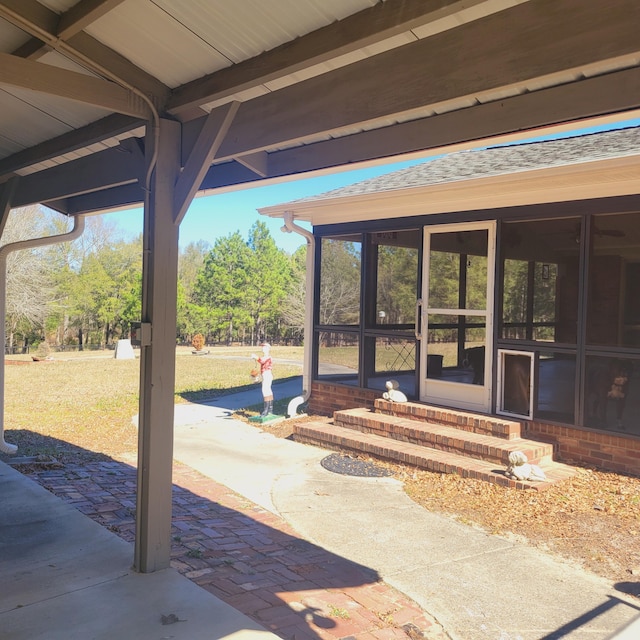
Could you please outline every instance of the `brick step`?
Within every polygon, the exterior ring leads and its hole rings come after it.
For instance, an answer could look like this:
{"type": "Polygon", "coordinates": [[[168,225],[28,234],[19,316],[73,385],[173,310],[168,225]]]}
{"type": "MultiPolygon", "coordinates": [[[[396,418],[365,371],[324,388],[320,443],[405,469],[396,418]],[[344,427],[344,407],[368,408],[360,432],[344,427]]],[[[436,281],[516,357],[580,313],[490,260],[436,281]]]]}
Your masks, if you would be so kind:
{"type": "Polygon", "coordinates": [[[458,455],[453,453],[434,449],[407,442],[403,442],[372,434],[366,434],[329,423],[317,422],[294,424],[293,437],[295,441],[322,447],[330,450],[360,453],[383,460],[401,463],[438,473],[455,473],[462,477],[479,479],[505,486],[521,489],[543,490],[557,482],[572,476],[574,472],[572,468],[559,463],[546,461],[539,466],[544,470],[547,480],[543,482],[532,482],[512,480],[505,475],[505,468],[490,462],[458,455]]]}
{"type": "Polygon", "coordinates": [[[507,466],[509,453],[519,450],[526,455],[530,463],[539,465],[543,462],[552,460],[553,445],[520,438],[505,439],[481,433],[460,430],[451,426],[414,420],[404,417],[375,413],[365,408],[356,408],[334,412],[334,424],[362,432],[450,452],[507,466]]]}
{"type": "Polygon", "coordinates": [[[378,397],[375,401],[375,408],[378,413],[403,417],[409,419],[447,425],[465,431],[484,434],[509,440],[522,437],[522,426],[519,421],[503,418],[436,406],[412,402],[391,402],[378,397]]]}

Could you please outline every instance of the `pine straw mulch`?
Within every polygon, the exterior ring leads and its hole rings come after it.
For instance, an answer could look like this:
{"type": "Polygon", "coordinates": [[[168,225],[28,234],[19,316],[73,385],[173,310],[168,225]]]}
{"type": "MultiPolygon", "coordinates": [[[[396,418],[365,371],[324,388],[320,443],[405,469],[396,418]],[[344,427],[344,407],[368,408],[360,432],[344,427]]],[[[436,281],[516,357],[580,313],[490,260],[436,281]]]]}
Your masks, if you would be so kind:
{"type": "MultiPolygon", "coordinates": [[[[640,477],[633,477],[578,467],[576,475],[542,491],[510,489],[478,480],[462,478],[458,475],[434,473],[405,466],[376,461],[392,469],[394,476],[403,482],[406,493],[417,503],[431,511],[447,514],[466,524],[480,527],[489,533],[523,540],[538,548],[577,563],[587,570],[617,583],[625,583],[619,588],[640,597],[640,477]]],[[[278,437],[291,438],[294,420],[289,420],[263,429],[278,437]]]]}

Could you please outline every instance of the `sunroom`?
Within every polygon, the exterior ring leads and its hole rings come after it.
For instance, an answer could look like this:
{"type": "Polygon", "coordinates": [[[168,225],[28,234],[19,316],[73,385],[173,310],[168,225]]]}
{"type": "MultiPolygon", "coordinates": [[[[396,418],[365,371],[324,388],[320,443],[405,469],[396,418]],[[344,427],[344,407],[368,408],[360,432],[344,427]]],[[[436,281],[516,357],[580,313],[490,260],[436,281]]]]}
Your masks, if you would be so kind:
{"type": "Polygon", "coordinates": [[[307,295],[312,343],[307,364],[310,409],[324,412],[371,404],[393,378],[410,400],[523,420],[529,432],[558,443],[562,458],[594,462],[617,470],[638,472],[637,439],[640,434],[640,214],[640,128],[633,128],[455,153],[312,198],[262,209],[263,215],[283,216],[296,231],[296,219],[313,225],[313,295],[307,295]]]}

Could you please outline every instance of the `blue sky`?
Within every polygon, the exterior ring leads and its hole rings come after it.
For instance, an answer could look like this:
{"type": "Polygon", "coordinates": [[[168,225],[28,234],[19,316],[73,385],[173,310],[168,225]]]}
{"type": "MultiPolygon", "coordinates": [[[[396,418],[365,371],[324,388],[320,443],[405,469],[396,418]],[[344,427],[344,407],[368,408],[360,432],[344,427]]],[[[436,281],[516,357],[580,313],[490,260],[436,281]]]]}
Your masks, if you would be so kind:
{"type": "MultiPolygon", "coordinates": [[[[212,246],[218,237],[225,237],[237,231],[246,239],[251,226],[258,220],[266,224],[278,246],[291,254],[306,241],[295,233],[285,233],[280,230],[283,224],[282,219],[271,219],[256,212],[258,208],[282,203],[327,191],[425,161],[424,159],[408,161],[313,178],[301,179],[275,185],[262,186],[214,195],[205,196],[194,199],[180,227],[180,248],[202,239],[212,246]]],[[[142,208],[105,214],[109,222],[115,222],[122,233],[128,238],[133,238],[142,232],[142,208]]]]}
{"type": "MultiPolygon", "coordinates": [[[[275,185],[257,187],[221,194],[205,196],[194,199],[180,227],[180,245],[183,249],[188,243],[204,240],[212,246],[217,238],[227,236],[238,230],[246,240],[250,227],[259,219],[266,224],[279,247],[291,253],[306,242],[297,234],[281,232],[282,220],[268,218],[258,214],[257,209],[317,194],[413,165],[438,156],[426,156],[421,159],[349,171],[342,171],[331,175],[296,180],[275,185]]],[[[115,222],[118,228],[126,238],[133,238],[142,232],[142,208],[106,214],[109,222],[115,222]]],[[[546,136],[541,139],[555,139],[581,133],[592,133],[606,129],[640,125],[640,120],[636,119],[605,126],[593,127],[546,136]]]]}

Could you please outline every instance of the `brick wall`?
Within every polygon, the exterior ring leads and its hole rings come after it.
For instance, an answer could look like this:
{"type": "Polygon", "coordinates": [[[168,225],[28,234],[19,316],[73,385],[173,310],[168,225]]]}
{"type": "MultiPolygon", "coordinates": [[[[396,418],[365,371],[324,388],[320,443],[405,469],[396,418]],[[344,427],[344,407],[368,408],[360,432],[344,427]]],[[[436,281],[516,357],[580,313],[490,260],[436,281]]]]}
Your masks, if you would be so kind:
{"type": "Polygon", "coordinates": [[[581,463],[604,470],[635,475],[640,475],[640,439],[636,436],[627,436],[615,433],[535,422],[523,422],[524,428],[524,437],[541,440],[555,445],[555,459],[568,463],[581,463]]]}
{"type": "Polygon", "coordinates": [[[308,405],[310,413],[327,416],[332,416],[334,411],[342,409],[348,409],[362,407],[373,408],[375,399],[382,396],[381,392],[372,391],[354,387],[317,382],[313,382],[311,394],[308,405]]]}
{"type": "MultiPolygon", "coordinates": [[[[603,431],[556,425],[545,423],[523,421],[523,437],[554,444],[556,460],[568,463],[582,463],[603,470],[640,476],[640,437],[630,436],[603,431]]],[[[318,382],[313,382],[311,396],[308,404],[310,413],[327,416],[332,416],[335,410],[363,407],[374,408],[374,401],[383,395],[379,392],[354,387],[318,382]]]]}

